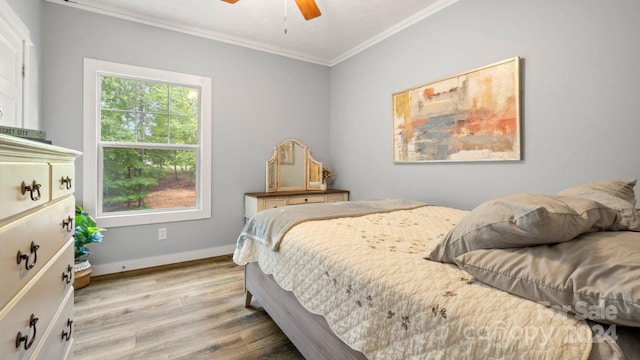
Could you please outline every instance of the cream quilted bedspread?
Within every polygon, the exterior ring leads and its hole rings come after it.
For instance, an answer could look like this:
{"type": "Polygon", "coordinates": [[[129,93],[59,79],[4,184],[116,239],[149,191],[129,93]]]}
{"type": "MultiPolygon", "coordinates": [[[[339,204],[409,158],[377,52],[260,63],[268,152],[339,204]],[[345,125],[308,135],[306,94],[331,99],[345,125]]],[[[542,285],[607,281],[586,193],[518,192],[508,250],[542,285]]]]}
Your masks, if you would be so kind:
{"type": "Polygon", "coordinates": [[[373,359],[588,359],[591,348],[591,330],[587,324],[557,313],[543,306],[494,289],[475,281],[465,272],[452,265],[428,261],[423,258],[466,212],[444,207],[427,206],[414,209],[355,217],[305,222],[292,227],[282,241],[278,253],[249,240],[236,250],[234,260],[241,265],[257,260],[264,273],[272,274],[280,287],[293,292],[303,306],[313,313],[323,315],[332,329],[343,341],[373,359]]]}

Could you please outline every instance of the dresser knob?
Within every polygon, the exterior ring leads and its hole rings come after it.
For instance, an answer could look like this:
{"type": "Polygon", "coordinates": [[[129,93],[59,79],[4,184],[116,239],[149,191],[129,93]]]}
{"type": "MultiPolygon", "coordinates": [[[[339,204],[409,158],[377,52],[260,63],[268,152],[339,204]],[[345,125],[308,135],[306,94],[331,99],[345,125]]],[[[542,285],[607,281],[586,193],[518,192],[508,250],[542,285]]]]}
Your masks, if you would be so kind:
{"type": "Polygon", "coordinates": [[[66,230],[69,234],[73,229],[73,218],[70,216],[69,215],[67,219],[63,219],[62,223],[62,227],[65,228],[66,228],[66,230]]]}
{"type": "Polygon", "coordinates": [[[63,280],[66,284],[70,284],[71,282],[73,271],[73,267],[70,265],[68,265],[66,272],[63,272],[62,275],[62,282],[63,280]]]}
{"type": "Polygon", "coordinates": [[[62,333],[62,340],[66,341],[68,342],[71,338],[72,329],[73,321],[70,319],[68,319],[68,320],[65,327],[68,327],[70,331],[66,332],[64,328],[63,330],[62,333]]]}
{"type": "Polygon", "coordinates": [[[30,248],[30,253],[34,255],[34,257],[33,261],[30,265],[29,262],[30,255],[24,254],[22,254],[20,250],[18,250],[16,258],[18,266],[24,259],[25,261],[25,270],[30,270],[36,265],[37,259],[37,250],[38,250],[40,246],[35,244],[32,240],[30,248]]]}
{"type": "Polygon", "coordinates": [[[32,335],[30,342],[28,335],[23,335],[20,331],[17,333],[15,345],[18,349],[23,341],[24,343],[24,349],[27,350],[32,346],[36,336],[36,324],[38,320],[38,318],[33,314],[31,314],[30,322],[30,326],[33,330],[33,337],[32,335]]]}
{"type": "Polygon", "coordinates": [[[39,184],[34,180],[33,180],[31,185],[25,185],[27,184],[23,181],[21,185],[21,191],[23,195],[28,191],[30,192],[30,197],[32,201],[36,201],[40,199],[41,195],[40,190],[41,184],[39,184]]]}
{"type": "Polygon", "coordinates": [[[65,179],[64,175],[61,179],[61,182],[64,187],[68,190],[69,189],[71,189],[72,185],[72,179],[68,177],[67,175],[65,179]]]}

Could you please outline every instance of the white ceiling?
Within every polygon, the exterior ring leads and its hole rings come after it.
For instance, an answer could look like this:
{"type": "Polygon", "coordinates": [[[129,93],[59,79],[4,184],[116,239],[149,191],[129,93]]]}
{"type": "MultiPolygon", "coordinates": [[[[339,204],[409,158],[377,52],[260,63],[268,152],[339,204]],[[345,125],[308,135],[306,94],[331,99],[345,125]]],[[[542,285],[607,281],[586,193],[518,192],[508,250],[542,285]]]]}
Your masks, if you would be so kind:
{"type": "Polygon", "coordinates": [[[316,63],[331,66],[384,39],[453,3],[458,0],[315,0],[323,15],[308,21],[304,20],[293,0],[239,0],[235,5],[217,0],[46,0],[51,2],[162,27],[316,63]],[[285,23],[285,3],[287,18],[285,23]]]}

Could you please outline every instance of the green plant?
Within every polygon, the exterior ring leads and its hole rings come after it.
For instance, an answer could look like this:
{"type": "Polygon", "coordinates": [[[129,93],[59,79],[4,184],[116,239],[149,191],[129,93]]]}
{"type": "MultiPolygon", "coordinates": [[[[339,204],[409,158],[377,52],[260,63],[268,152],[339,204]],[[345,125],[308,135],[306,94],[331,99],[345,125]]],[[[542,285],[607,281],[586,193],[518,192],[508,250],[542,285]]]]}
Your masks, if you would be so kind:
{"type": "Polygon", "coordinates": [[[101,232],[106,230],[104,229],[96,227],[96,222],[81,206],[77,205],[75,209],[75,231],[73,236],[75,243],[75,260],[80,261],[87,260],[90,253],[92,253],[86,246],[87,244],[94,243],[98,243],[102,241],[104,236],[101,232]]]}

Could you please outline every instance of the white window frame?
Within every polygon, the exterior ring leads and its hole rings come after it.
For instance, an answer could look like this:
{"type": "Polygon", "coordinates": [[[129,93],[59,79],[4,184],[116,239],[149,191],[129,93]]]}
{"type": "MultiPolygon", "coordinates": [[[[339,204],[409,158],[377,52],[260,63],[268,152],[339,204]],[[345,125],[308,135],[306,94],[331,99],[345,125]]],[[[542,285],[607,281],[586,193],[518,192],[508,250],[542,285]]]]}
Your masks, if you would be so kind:
{"type": "Polygon", "coordinates": [[[84,58],[83,119],[83,207],[95,217],[100,227],[104,228],[211,218],[211,99],[212,89],[211,78],[194,75],[84,58]],[[200,91],[199,149],[196,155],[196,205],[192,208],[175,208],[107,213],[102,211],[101,197],[102,181],[102,159],[98,144],[100,140],[100,75],[124,77],[197,87],[200,91]]]}

